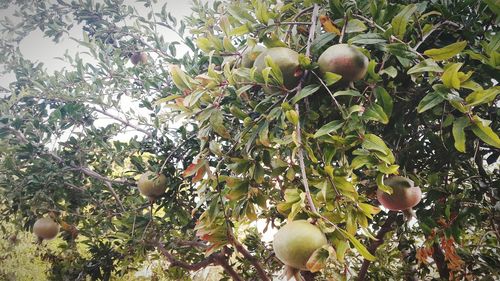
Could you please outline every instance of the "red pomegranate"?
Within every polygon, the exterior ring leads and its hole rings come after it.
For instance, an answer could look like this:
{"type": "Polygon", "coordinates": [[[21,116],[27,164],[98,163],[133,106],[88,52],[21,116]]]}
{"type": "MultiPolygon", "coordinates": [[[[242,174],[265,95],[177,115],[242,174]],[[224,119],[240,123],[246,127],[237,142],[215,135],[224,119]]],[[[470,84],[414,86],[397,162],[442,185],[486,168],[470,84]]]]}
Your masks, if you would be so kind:
{"type": "Polygon", "coordinates": [[[386,208],[393,211],[403,211],[408,210],[415,206],[421,201],[422,195],[421,189],[417,186],[414,186],[414,182],[406,177],[398,176],[392,176],[385,180],[384,184],[393,188],[393,193],[389,194],[379,189],[377,191],[377,197],[379,202],[386,208]]]}

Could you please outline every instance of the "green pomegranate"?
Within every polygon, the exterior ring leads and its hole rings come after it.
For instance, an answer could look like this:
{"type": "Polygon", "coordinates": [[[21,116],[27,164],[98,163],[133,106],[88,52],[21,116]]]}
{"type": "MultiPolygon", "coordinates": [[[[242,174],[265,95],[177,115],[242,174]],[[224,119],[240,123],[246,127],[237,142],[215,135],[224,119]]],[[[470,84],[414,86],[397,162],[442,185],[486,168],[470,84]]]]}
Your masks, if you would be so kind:
{"type": "Polygon", "coordinates": [[[155,200],[164,194],[167,187],[167,179],[165,175],[161,174],[156,174],[152,172],[147,172],[142,174],[138,181],[138,188],[141,194],[147,197],[151,200],[155,200]]]}
{"type": "Polygon", "coordinates": [[[241,61],[241,66],[245,67],[246,68],[251,68],[253,65],[256,59],[260,54],[266,50],[266,48],[260,45],[255,45],[255,46],[251,48],[247,48],[242,54],[241,61]]]}
{"type": "Polygon", "coordinates": [[[286,265],[301,270],[308,270],[306,266],[307,262],[313,253],[318,249],[327,244],[327,239],[321,230],[316,226],[311,224],[305,220],[296,220],[288,223],[279,230],[274,236],[273,247],[276,257],[286,265]]]}
{"type": "Polygon", "coordinates": [[[414,186],[414,182],[406,177],[398,176],[392,176],[385,180],[384,184],[393,188],[393,193],[391,194],[386,193],[379,189],[377,191],[377,197],[379,202],[386,208],[390,210],[397,211],[402,211],[409,210],[416,205],[421,201],[422,195],[421,189],[417,186],[414,186]]]}
{"type": "Polygon", "coordinates": [[[38,238],[40,242],[43,240],[48,240],[52,239],[56,237],[59,231],[59,225],[50,218],[46,217],[42,218],[41,218],[36,221],[33,227],[33,231],[34,233],[38,238]]]}
{"type": "Polygon", "coordinates": [[[321,54],[318,61],[320,71],[323,75],[327,72],[330,72],[342,75],[342,81],[347,81],[349,82],[358,80],[364,77],[366,73],[368,65],[368,58],[355,47],[345,44],[338,44],[330,47],[321,54]]]}
{"type": "Polygon", "coordinates": [[[282,47],[275,47],[266,50],[259,55],[256,59],[254,65],[259,73],[266,68],[265,57],[270,56],[275,64],[279,67],[282,73],[285,87],[288,89],[292,89],[297,86],[300,80],[301,76],[299,66],[299,54],[295,51],[288,48],[282,47]]]}

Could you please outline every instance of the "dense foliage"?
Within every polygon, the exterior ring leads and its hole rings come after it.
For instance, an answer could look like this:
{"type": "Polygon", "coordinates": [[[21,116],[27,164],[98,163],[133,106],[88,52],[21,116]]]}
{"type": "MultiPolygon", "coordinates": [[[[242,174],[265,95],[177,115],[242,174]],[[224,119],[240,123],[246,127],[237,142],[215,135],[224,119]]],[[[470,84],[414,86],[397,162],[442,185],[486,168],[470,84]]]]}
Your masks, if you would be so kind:
{"type": "MultiPolygon", "coordinates": [[[[500,60],[499,5],[494,1],[368,1],[270,0],[215,1],[211,5],[193,1],[193,15],[180,21],[154,1],[139,1],[151,12],[141,17],[134,8],[118,0],[92,1],[18,1],[4,1],[2,5],[15,7],[20,24],[1,20],[0,60],[6,71],[17,76],[0,103],[0,207],[1,215],[20,229],[31,230],[38,217],[51,217],[61,226],[59,254],[50,256],[52,280],[105,280],[140,269],[145,259],[168,260],[171,266],[166,275],[173,280],[187,278],[186,272],[216,265],[224,269],[220,279],[267,280],[283,273],[283,264],[273,254],[272,243],[262,241],[262,235],[296,219],[310,219],[326,236],[329,244],[313,253],[303,274],[305,280],[366,280],[493,280],[499,276],[499,184],[498,159],[500,155],[498,92],[500,60]],[[87,52],[63,58],[74,68],[50,74],[39,64],[25,59],[17,46],[36,28],[57,42],[70,30],[82,27],[84,36],[77,41],[87,52]],[[376,191],[393,192],[383,179],[400,174],[422,189],[423,199],[414,209],[416,218],[406,224],[401,212],[380,212],[376,191]],[[318,59],[327,48],[343,42],[368,58],[357,61],[356,67],[368,69],[361,79],[347,70],[343,77],[318,64],[318,59]],[[141,174],[148,172],[165,174],[167,188],[163,196],[149,200],[141,195],[135,185],[141,174]],[[166,28],[179,34],[179,43],[161,36],[166,28]],[[176,55],[180,43],[191,49],[184,56],[176,55]],[[103,126],[102,117],[111,120],[103,126]],[[255,227],[258,221],[265,229],[255,227]]],[[[12,229],[4,229],[4,236],[10,236],[12,229]]]]}

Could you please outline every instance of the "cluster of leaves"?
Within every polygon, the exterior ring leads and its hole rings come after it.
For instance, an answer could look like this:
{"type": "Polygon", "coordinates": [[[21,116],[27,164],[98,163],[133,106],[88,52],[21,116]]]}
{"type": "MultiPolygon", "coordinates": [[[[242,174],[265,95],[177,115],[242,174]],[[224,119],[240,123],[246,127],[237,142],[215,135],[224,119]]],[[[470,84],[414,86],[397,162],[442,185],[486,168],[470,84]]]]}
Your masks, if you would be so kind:
{"type": "MultiPolygon", "coordinates": [[[[91,251],[91,258],[81,257],[77,268],[64,259],[54,259],[55,268],[74,268],[74,273],[104,279],[112,273],[134,270],[152,251],[151,241],[169,241],[167,246],[183,261],[195,263],[218,253],[234,258],[238,274],[250,281],[281,271],[269,245],[260,241],[261,234],[243,230],[245,225],[260,221],[277,228],[287,220],[311,218],[323,229],[333,249],[317,262],[324,269],[319,277],[349,278],[369,260],[376,260],[369,272],[369,279],[400,279],[404,276],[469,278],[498,275],[498,218],[494,210],[499,198],[497,190],[499,153],[497,83],[500,64],[500,35],[496,30],[499,7],[492,1],[426,1],[415,4],[410,1],[270,1],[252,0],[215,2],[211,5],[193,1],[194,14],[179,23],[163,8],[156,10],[153,2],[142,1],[151,10],[146,17],[138,16],[133,7],[109,0],[103,4],[60,0],[55,4],[20,4],[25,21],[17,26],[2,21],[3,32],[12,38],[2,40],[0,61],[18,77],[9,90],[10,96],[0,101],[1,212],[7,217],[13,217],[28,230],[37,217],[51,212],[61,223],[76,227],[91,251]],[[79,57],[64,56],[76,69],[48,75],[42,67],[24,59],[14,44],[38,27],[57,41],[76,22],[84,25],[84,38],[78,41],[98,63],[87,63],[79,57]],[[375,197],[376,188],[391,192],[383,178],[399,173],[413,179],[426,194],[415,210],[419,221],[413,227],[403,226],[400,217],[378,253],[373,238],[390,218],[379,211],[375,197]],[[326,48],[342,41],[357,46],[369,59],[367,76],[348,86],[332,73],[321,76],[315,61],[326,48]],[[286,74],[268,57],[263,71],[241,66],[244,55],[256,45],[290,48],[300,53],[301,82],[296,89],[285,88],[286,74]],[[133,176],[148,170],[165,173],[170,182],[165,196],[150,206],[133,187],[133,176]],[[192,52],[177,59],[176,47],[180,42],[166,42],[159,32],[160,27],[175,31],[192,52]],[[133,67],[125,61],[136,50],[150,53],[149,63],[133,67]],[[97,118],[104,115],[116,122],[102,128],[94,125],[97,118]],[[117,139],[127,129],[136,130],[137,135],[124,142],[117,139]],[[198,247],[181,247],[187,238],[198,247]],[[137,107],[128,108],[124,103],[135,103],[137,107]],[[425,260],[433,258],[435,267],[425,260]],[[170,128],[173,119],[178,129],[170,128]]],[[[68,226],[62,234],[72,248],[75,235],[68,226]]]]}

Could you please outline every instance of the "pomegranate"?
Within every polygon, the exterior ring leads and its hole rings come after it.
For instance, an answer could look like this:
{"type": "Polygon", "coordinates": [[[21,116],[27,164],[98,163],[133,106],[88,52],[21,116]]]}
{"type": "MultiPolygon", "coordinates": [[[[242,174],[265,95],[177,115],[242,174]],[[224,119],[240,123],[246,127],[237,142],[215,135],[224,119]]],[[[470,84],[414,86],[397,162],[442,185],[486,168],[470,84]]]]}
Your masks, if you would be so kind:
{"type": "Polygon", "coordinates": [[[50,218],[44,217],[46,218],[41,218],[36,221],[33,227],[33,231],[34,233],[38,238],[40,242],[45,239],[45,240],[49,240],[55,238],[57,235],[59,231],[59,225],[50,218]]]}
{"type": "Polygon", "coordinates": [[[245,67],[246,68],[251,68],[253,65],[256,59],[260,54],[266,50],[266,48],[260,45],[255,45],[255,46],[251,48],[247,48],[242,54],[241,62],[241,66],[245,67]]]}
{"type": "Polygon", "coordinates": [[[414,182],[406,177],[398,176],[392,176],[385,180],[384,184],[393,188],[393,193],[391,194],[386,193],[379,189],[377,191],[377,197],[379,202],[386,208],[390,210],[397,211],[402,211],[409,210],[420,202],[422,195],[420,188],[418,186],[414,186],[414,182]]]}
{"type": "Polygon", "coordinates": [[[155,200],[164,194],[167,187],[167,179],[165,175],[161,174],[156,174],[152,172],[147,172],[142,174],[138,181],[138,188],[141,194],[147,197],[153,201],[155,200]]]}
{"type": "Polygon", "coordinates": [[[352,82],[363,78],[366,73],[368,65],[368,58],[355,47],[345,44],[338,44],[330,47],[321,54],[318,61],[320,72],[323,74],[330,72],[342,75],[342,81],[352,82]]]}
{"type": "Polygon", "coordinates": [[[292,89],[297,86],[300,80],[300,75],[297,74],[300,72],[299,65],[299,54],[295,51],[288,48],[282,47],[276,47],[265,50],[256,58],[254,65],[256,68],[258,73],[260,73],[266,68],[265,57],[270,56],[273,62],[278,66],[282,73],[283,77],[284,84],[287,89],[292,89]]]}
{"type": "Polygon", "coordinates": [[[307,262],[313,253],[318,249],[327,244],[327,239],[321,230],[316,226],[311,224],[305,220],[296,220],[288,223],[284,226],[275,234],[273,242],[273,248],[277,258],[285,264],[290,267],[302,270],[308,270],[306,266],[307,262]]]}
{"type": "Polygon", "coordinates": [[[146,64],[148,59],[147,56],[147,54],[143,52],[135,52],[131,55],[130,60],[132,63],[132,64],[136,65],[140,63],[142,64],[146,64]]]}

